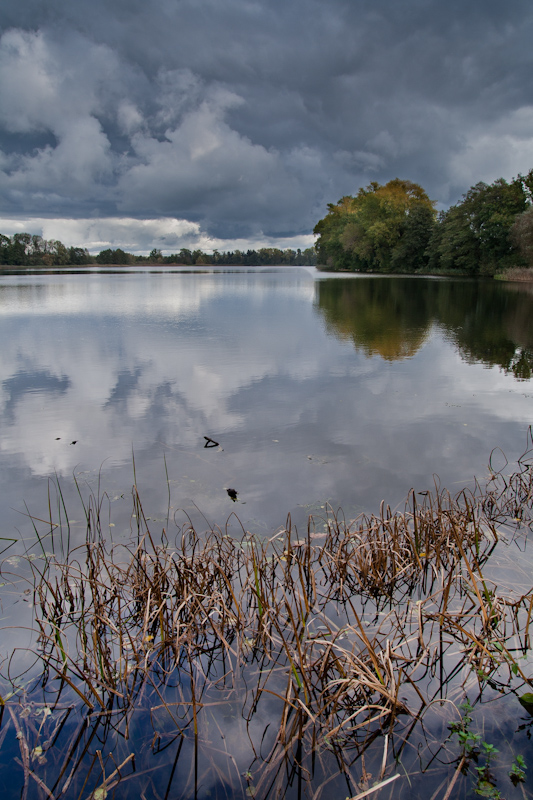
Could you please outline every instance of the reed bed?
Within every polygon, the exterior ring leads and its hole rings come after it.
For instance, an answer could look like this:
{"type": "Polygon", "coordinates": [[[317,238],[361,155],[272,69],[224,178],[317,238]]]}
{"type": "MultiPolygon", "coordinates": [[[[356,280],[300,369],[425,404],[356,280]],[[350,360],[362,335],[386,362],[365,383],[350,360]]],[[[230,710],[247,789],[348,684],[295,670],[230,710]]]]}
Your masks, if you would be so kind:
{"type": "MultiPolygon", "coordinates": [[[[410,495],[402,513],[383,505],[379,513],[348,521],[330,508],[323,517],[310,516],[305,534],[294,530],[289,517],[284,529],[264,541],[241,528],[241,536],[229,535],[229,524],[198,533],[191,524],[167,526],[156,535],[144,513],[136,486],[132,488],[132,532],[127,544],[114,543],[105,531],[102,499],[91,497],[85,505],[86,541],[73,548],[58,521],[47,531],[34,530],[45,554],[44,539],[55,537],[57,554],[29,561],[38,643],[34,651],[42,668],[31,680],[17,679],[3,666],[14,696],[1,702],[0,745],[10,729],[19,743],[18,761],[23,773],[23,796],[103,798],[113,791],[117,797],[198,797],[209,790],[218,797],[309,797],[318,800],[341,782],[347,796],[399,797],[410,789],[399,767],[433,709],[457,705],[467,692],[520,693],[533,685],[523,660],[529,652],[533,589],[499,589],[490,575],[491,557],[502,542],[526,540],[532,517],[533,478],[529,449],[510,476],[491,470],[487,485],[453,496],[441,490],[410,495]],[[162,772],[149,759],[165,751],[174,755],[162,772]]],[[[464,754],[439,766],[442,791],[434,796],[444,798],[452,780],[459,787],[469,764],[464,754]]]]}

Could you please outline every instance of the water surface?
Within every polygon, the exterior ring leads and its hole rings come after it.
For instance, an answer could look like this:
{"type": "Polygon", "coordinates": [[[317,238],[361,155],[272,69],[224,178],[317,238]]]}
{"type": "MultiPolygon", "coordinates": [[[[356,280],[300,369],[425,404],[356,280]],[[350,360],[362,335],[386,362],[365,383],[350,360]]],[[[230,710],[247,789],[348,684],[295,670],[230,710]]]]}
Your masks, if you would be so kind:
{"type": "MultiPolygon", "coordinates": [[[[194,783],[193,797],[253,796],[249,785],[265,768],[257,754],[279,730],[279,714],[274,695],[263,694],[260,709],[245,723],[242,712],[247,691],[230,693],[201,716],[201,747],[188,727],[183,735],[161,710],[158,688],[144,692],[127,724],[86,710],[64,685],[52,682],[25,694],[30,675],[40,675],[40,662],[27,650],[33,619],[31,569],[36,577],[44,562],[43,551],[60,555],[68,533],[71,547],[85,541],[86,527],[76,485],[85,499],[91,492],[102,499],[101,527],[111,552],[114,542],[128,543],[138,523],[132,515],[131,484],[136,481],[155,540],[164,526],[172,544],[177,524],[190,517],[200,531],[214,524],[267,537],[285,524],[287,513],[303,529],[309,514],[341,508],[346,518],[377,510],[382,500],[402,508],[411,487],[422,493],[438,482],[455,493],[488,475],[488,464],[507,473],[526,446],[531,421],[533,346],[533,297],[529,286],[482,281],[323,275],[308,267],[262,270],[95,270],[0,275],[1,370],[0,375],[0,503],[3,544],[2,582],[3,629],[0,639],[1,694],[18,675],[16,696],[0,719],[4,764],[23,754],[23,737],[15,736],[15,718],[24,729],[35,774],[58,781],[61,763],[75,763],[80,786],[96,764],[100,747],[109,772],[136,752],[140,781],[121,784],[116,796],[138,796],[144,780],[162,797],[194,783]],[[218,785],[214,764],[231,770],[230,788],[218,785]],[[42,730],[47,734],[45,756],[32,749],[42,730]],[[64,523],[51,537],[46,521],[51,517],[64,523]],[[228,486],[239,492],[236,504],[227,495],[228,486]],[[63,702],[50,708],[57,689],[63,702]],[[205,436],[218,443],[207,449],[205,436]]],[[[458,744],[447,741],[457,705],[468,691],[476,704],[475,727],[502,751],[497,780],[509,797],[523,796],[506,775],[515,754],[527,752],[531,721],[514,696],[487,684],[482,695],[474,663],[450,641],[445,670],[457,660],[461,673],[444,682],[436,669],[415,680],[441,682],[436,695],[447,700],[427,707],[423,719],[397,718],[390,741],[389,767],[401,763],[410,783],[399,779],[390,796],[427,797],[452,778],[458,744]]],[[[324,782],[339,796],[353,795],[366,773],[352,740],[345,740],[351,775],[342,772],[328,741],[305,756],[313,766],[312,789],[324,782]]],[[[502,594],[526,594],[530,589],[527,530],[503,546],[504,556],[490,567],[502,594]]],[[[366,770],[378,776],[383,755],[383,731],[375,730],[366,751],[366,770]]],[[[227,679],[245,687],[255,667],[252,656],[241,672],[221,666],[227,679]]],[[[301,798],[302,769],[288,773],[283,796],[301,798]]],[[[376,595],[363,622],[369,630],[383,612],[376,595]]],[[[15,780],[1,784],[6,796],[21,796],[23,769],[15,780]]],[[[183,679],[169,671],[167,700],[183,679]]],[[[520,655],[524,670],[532,664],[530,651],[520,655]]],[[[279,693],[288,680],[281,664],[279,693]]],[[[95,786],[101,778],[98,765],[91,778],[95,786]]],[[[68,627],[68,613],[58,624],[68,627]]]]}
{"type": "Polygon", "coordinates": [[[67,486],[73,475],[94,487],[99,470],[112,500],[128,491],[133,481],[132,453],[135,458],[137,483],[151,514],[162,516],[167,503],[166,460],[173,508],[196,505],[211,523],[222,524],[233,510],[247,528],[268,532],[283,524],[288,511],[302,525],[309,511],[326,505],[341,506],[347,516],[377,508],[383,498],[394,507],[402,503],[410,488],[431,489],[435,474],[452,491],[485,474],[492,449],[499,447],[512,459],[523,450],[532,414],[533,297],[528,286],[477,281],[321,275],[312,269],[284,268],[276,270],[83,272],[0,276],[0,318],[2,349],[0,380],[0,467],[3,531],[25,530],[24,501],[35,514],[44,505],[48,477],[57,475],[67,486]],[[227,486],[237,489],[240,501],[234,505],[226,493],[227,486]],[[204,436],[212,437],[221,446],[206,449],[204,436]]]}

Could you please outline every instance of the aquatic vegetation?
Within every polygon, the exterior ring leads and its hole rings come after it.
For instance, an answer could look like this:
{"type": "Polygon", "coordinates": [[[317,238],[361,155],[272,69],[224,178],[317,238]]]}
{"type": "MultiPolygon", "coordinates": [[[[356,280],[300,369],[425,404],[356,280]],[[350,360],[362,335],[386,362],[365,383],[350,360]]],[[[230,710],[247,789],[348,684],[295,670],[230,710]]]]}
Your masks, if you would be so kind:
{"type": "Polygon", "coordinates": [[[526,541],[532,517],[533,477],[529,450],[510,477],[491,469],[488,483],[452,497],[447,491],[411,493],[402,513],[383,505],[379,513],[346,520],[340,511],[310,516],[306,532],[297,532],[288,517],[285,528],[265,540],[242,529],[239,537],[229,534],[229,526],[198,532],[191,524],[168,523],[158,534],[144,512],[137,488],[133,486],[130,536],[125,544],[111,539],[105,494],[84,500],[86,535],[83,545],[73,546],[60,494],[56,521],[33,517],[37,549],[19,563],[3,562],[4,583],[26,580],[34,605],[35,642],[27,648],[34,661],[18,676],[10,658],[4,663],[0,731],[1,751],[17,759],[23,796],[104,798],[116,790],[116,797],[281,797],[368,796],[449,798],[461,785],[484,797],[498,797],[503,773],[506,791],[521,791],[528,776],[521,754],[503,755],[500,742],[478,729],[483,702],[526,697],[533,681],[528,672],[533,588],[498,586],[494,575],[510,542],[526,541]]]}

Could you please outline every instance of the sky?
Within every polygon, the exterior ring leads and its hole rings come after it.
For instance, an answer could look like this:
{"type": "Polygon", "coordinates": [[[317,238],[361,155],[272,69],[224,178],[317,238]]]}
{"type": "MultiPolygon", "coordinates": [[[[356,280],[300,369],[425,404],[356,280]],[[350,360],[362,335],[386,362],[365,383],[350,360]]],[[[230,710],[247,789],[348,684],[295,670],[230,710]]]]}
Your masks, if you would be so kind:
{"type": "Polygon", "coordinates": [[[303,248],[314,244],[313,227],[331,204],[373,181],[384,183],[396,177],[420,183],[440,209],[456,202],[473,183],[511,177],[533,168],[533,5],[525,0],[327,0],[90,0],[4,0],[0,10],[0,233],[28,231],[94,251],[116,246],[138,254],[157,247],[168,254],[184,247],[225,250],[271,246],[303,248]]]}

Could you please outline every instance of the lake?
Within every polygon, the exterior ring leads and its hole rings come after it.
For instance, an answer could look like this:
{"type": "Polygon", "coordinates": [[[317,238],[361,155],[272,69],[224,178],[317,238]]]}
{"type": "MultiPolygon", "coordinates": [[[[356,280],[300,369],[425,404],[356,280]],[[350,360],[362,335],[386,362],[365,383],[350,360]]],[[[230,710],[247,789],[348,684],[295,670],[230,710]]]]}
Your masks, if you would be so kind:
{"type": "Polygon", "coordinates": [[[0,280],[0,320],[2,345],[0,449],[4,531],[25,525],[19,513],[26,502],[35,513],[45,503],[47,478],[57,475],[68,485],[72,474],[93,485],[100,470],[106,489],[119,496],[132,485],[134,453],[138,488],[155,515],[167,506],[165,456],[174,507],[196,505],[211,523],[220,524],[235,510],[246,527],[269,532],[283,524],[288,512],[301,524],[309,511],[328,503],[349,515],[376,509],[383,498],[394,507],[403,502],[410,488],[432,489],[434,475],[452,491],[485,474],[492,449],[500,447],[510,460],[524,450],[527,429],[532,420],[533,297],[529,286],[475,281],[324,275],[309,267],[218,271],[141,270],[116,272],[93,270],[75,273],[1,275],[0,280]],[[233,505],[223,487],[236,488],[239,501],[233,505]],[[209,436],[221,447],[203,448],[209,436]]]}
{"type": "MultiPolygon", "coordinates": [[[[402,511],[411,489],[423,494],[439,485],[454,494],[488,479],[490,466],[508,475],[527,446],[533,406],[533,289],[530,285],[478,280],[327,274],[308,268],[201,269],[161,268],[91,269],[0,274],[1,385],[0,466],[2,535],[5,547],[3,608],[6,631],[2,638],[3,677],[14,674],[17,661],[26,669],[23,651],[6,667],[12,648],[25,646],[33,612],[31,600],[12,576],[26,562],[19,560],[51,517],[67,520],[72,548],[86,541],[86,520],[79,496],[102,498],[104,532],[114,544],[130,542],[133,530],[131,488],[136,483],[152,532],[169,531],[189,519],[198,532],[217,527],[233,536],[252,535],[264,542],[290,523],[296,536],[305,534],[310,513],[323,518],[332,512],[349,522],[361,513],[377,513],[382,501],[402,511]],[[227,488],[236,489],[236,502],[228,495],[227,488]]],[[[493,715],[508,733],[517,711],[499,705],[493,715]]],[[[440,717],[427,724],[442,739],[448,734],[447,718],[440,717]]],[[[523,539],[507,560],[529,563],[523,539]]],[[[168,762],[168,797],[179,753],[168,762]]],[[[49,534],[40,543],[47,552],[59,545],[49,534]]],[[[247,770],[248,752],[237,757],[238,771],[247,770]]],[[[355,793],[355,783],[345,777],[340,791],[355,793]]],[[[301,776],[286,795],[301,797],[301,776]]],[[[194,796],[210,796],[213,784],[198,793],[195,782],[194,796]]],[[[225,714],[229,729],[236,714],[225,714]]],[[[73,738],[76,729],[62,722],[73,738]]],[[[412,738],[422,748],[423,735],[412,738]]]]}

